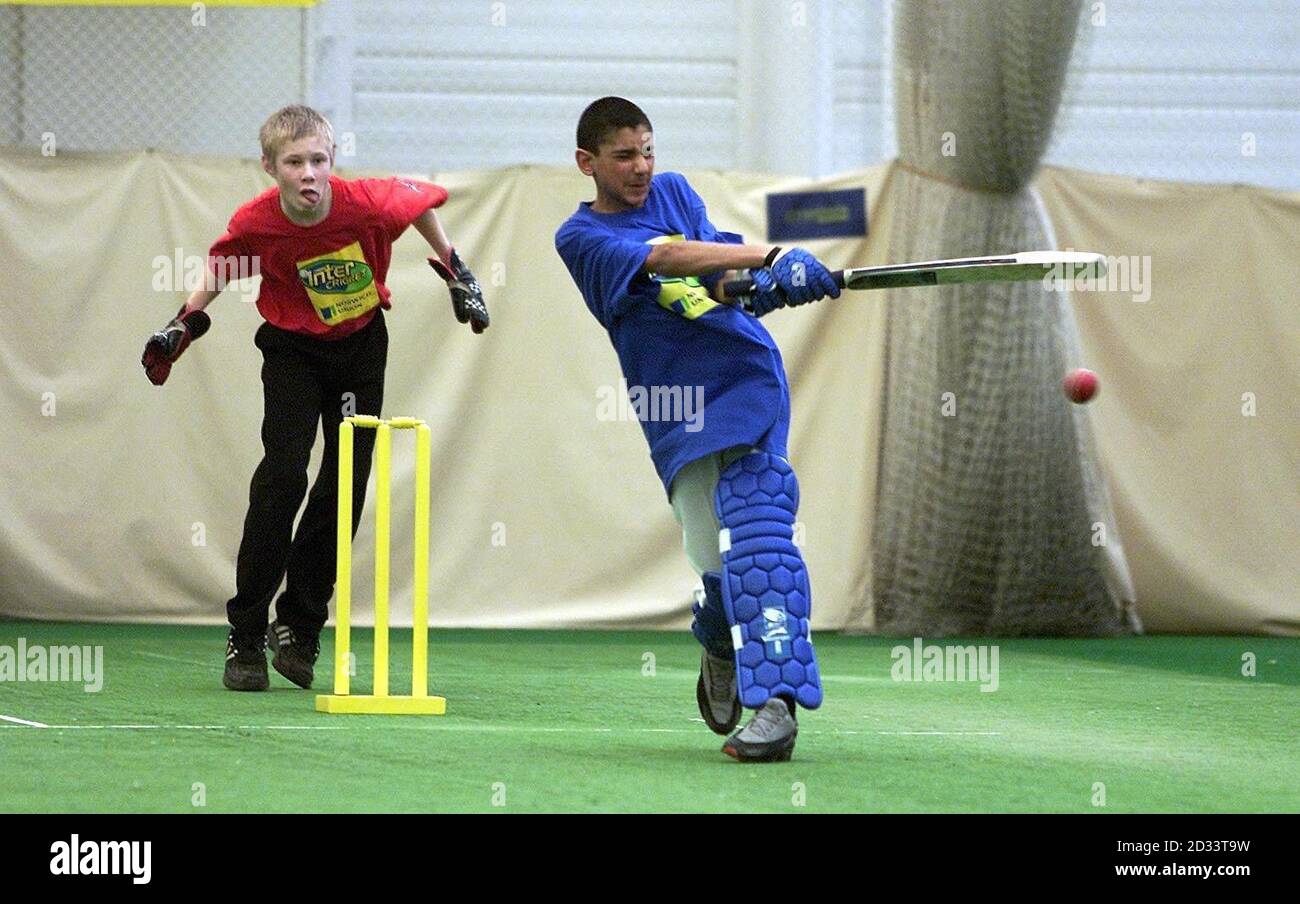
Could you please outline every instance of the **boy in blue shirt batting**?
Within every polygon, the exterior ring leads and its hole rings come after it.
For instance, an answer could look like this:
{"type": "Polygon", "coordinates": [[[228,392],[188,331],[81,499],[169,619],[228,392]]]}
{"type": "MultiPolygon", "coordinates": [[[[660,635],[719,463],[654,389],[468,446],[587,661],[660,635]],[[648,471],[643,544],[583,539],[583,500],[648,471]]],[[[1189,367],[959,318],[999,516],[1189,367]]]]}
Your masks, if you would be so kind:
{"type": "Polygon", "coordinates": [[[797,737],[796,707],[816,708],[823,697],[809,630],[810,594],[806,568],[792,538],[798,502],[798,485],[786,456],[790,413],[789,391],[779,349],[757,318],[777,308],[840,295],[828,268],[805,250],[743,244],[742,236],[718,230],[709,222],[704,203],[679,173],[654,174],[653,128],[643,110],[624,98],[604,97],[589,105],[578,120],[576,163],[596,184],[596,200],[582,203],[556,233],[556,246],[592,314],[609,333],[628,386],[660,398],[704,392],[703,420],[640,418],[652,458],[682,531],[686,555],[704,583],[704,597],[695,603],[692,631],[704,647],[696,698],[705,723],[718,734],[729,735],[722,752],[744,761],[789,760],[797,737]],[[746,305],[724,297],[721,287],[734,270],[753,281],[746,305]],[[742,706],[756,710],[750,721],[737,732],[742,706]]]}

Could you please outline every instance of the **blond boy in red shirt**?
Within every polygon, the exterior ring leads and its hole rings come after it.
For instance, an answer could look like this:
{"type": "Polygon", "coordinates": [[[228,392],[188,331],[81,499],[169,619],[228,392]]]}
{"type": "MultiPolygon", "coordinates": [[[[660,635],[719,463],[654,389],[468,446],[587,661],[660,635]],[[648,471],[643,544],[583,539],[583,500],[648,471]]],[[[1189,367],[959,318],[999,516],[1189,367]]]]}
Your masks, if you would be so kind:
{"type": "MultiPolygon", "coordinates": [[[[238,209],[208,255],[214,283],[191,294],[175,319],[149,339],[141,361],[151,382],[164,384],[173,363],[210,325],[205,309],[220,293],[230,274],[261,273],[257,307],[265,320],[254,339],[263,356],[264,417],[261,432],[264,456],[252,478],[249,507],[237,561],[236,594],[226,605],[230,625],[223,684],[233,690],[265,690],[269,685],[265,648],[270,641],[275,669],[298,686],[310,688],[335,577],[338,426],[345,413],[380,415],[388,341],[383,311],[391,307],[386,280],[393,242],[412,224],[435,252],[428,260],[448,285],[456,318],[480,334],[490,322],[479,284],[454,250],[433,210],[447,200],[447,190],[431,183],[398,178],[345,180],[333,175],[334,143],[331,124],[313,109],[295,104],[273,113],[261,129],[262,166],[278,184],[238,209]],[[307,468],[319,423],[326,438],[323,459],[295,534],[292,526],[307,490],[307,468]],[[286,588],[276,602],[276,620],[268,624],[270,603],[287,574],[286,588]]],[[[361,520],[374,440],[373,431],[358,431],[354,448],[353,532],[361,520]]]]}

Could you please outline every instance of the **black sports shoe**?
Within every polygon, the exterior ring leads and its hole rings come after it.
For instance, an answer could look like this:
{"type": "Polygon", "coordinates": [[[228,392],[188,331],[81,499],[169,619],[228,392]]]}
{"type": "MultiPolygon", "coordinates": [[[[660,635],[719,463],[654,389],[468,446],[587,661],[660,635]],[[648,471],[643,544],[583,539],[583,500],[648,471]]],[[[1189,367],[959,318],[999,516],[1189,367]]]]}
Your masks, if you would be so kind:
{"type": "Polygon", "coordinates": [[[793,704],[780,697],[773,697],[757,710],[749,723],[725,742],[721,751],[741,761],[759,762],[790,761],[798,732],[793,704]]]}
{"type": "Polygon", "coordinates": [[[741,718],[741,707],[737,692],[736,668],[733,660],[714,657],[706,651],[702,655],[699,678],[697,682],[697,703],[702,717],[711,730],[725,737],[733,731],[741,718]]]}
{"type": "Polygon", "coordinates": [[[320,651],[319,636],[308,637],[277,621],[272,621],[268,633],[268,640],[270,648],[274,654],[272,665],[276,671],[299,687],[306,689],[311,688],[314,677],[314,667],[320,651]]]}
{"type": "Polygon", "coordinates": [[[223,684],[228,689],[238,691],[263,691],[269,688],[269,680],[267,668],[265,638],[257,639],[250,642],[237,642],[233,630],[229,633],[223,677],[223,684]]]}

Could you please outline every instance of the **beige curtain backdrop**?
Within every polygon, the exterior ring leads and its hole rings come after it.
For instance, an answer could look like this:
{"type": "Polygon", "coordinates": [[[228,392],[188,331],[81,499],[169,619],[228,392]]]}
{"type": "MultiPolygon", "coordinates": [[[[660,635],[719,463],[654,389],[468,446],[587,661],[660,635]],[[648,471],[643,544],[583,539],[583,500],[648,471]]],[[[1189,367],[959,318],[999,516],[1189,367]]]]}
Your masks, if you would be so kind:
{"type": "MultiPolygon", "coordinates": [[[[57,156],[0,151],[0,347],[4,517],[0,525],[0,616],[70,620],[220,622],[229,596],[262,413],[255,308],[234,288],[213,304],[213,330],[179,361],[166,387],[151,387],[137,363],[145,337],[173,314],[185,293],[153,288],[163,260],[204,253],[237,205],[270,183],[255,162],[153,154],[57,156]]],[[[494,326],[479,338],[452,320],[445,289],[424,263],[424,244],[411,232],[395,246],[386,415],[419,415],[434,428],[432,621],[441,626],[685,627],[694,578],[636,422],[598,419],[598,391],[619,385],[616,357],[552,249],[553,230],[590,191],[589,181],[567,168],[520,167],[501,171],[433,175],[452,192],[440,216],[486,287],[494,326]]],[[[1151,300],[1135,304],[1122,292],[1075,296],[1087,362],[1102,374],[1102,396],[1088,408],[1132,567],[1142,619],[1153,630],[1300,632],[1297,598],[1297,360],[1300,312],[1289,271],[1300,226],[1300,197],[1249,189],[1143,183],[1048,169],[1037,183],[1062,246],[1153,256],[1151,300]],[[1257,402],[1254,416],[1241,414],[1246,392],[1257,402]]],[[[801,512],[818,629],[871,630],[869,537],[878,463],[884,324],[880,293],[861,293],[766,318],[785,355],[794,396],[791,453],[804,490],[801,512]]],[[[809,183],[760,175],[688,172],[719,226],[763,239],[764,195],[809,183]]],[[[816,183],[819,188],[866,186],[872,225],[869,239],[808,244],[836,265],[886,263],[894,206],[892,166],[886,165],[816,183]]],[[[396,611],[409,607],[412,469],[407,437],[397,436],[394,453],[393,576],[396,611]]],[[[356,550],[356,602],[364,620],[373,550],[373,487],[356,550]]]]}

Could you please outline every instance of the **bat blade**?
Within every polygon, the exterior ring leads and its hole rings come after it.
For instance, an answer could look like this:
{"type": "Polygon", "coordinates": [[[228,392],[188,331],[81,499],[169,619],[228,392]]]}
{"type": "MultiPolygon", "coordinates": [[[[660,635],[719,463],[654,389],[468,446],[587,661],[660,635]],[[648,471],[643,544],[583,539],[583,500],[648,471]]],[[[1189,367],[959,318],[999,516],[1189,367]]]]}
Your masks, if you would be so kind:
{"type": "Polygon", "coordinates": [[[1103,255],[1087,252],[1037,251],[982,257],[963,258],[843,270],[843,285],[851,290],[871,290],[986,282],[1016,282],[1041,280],[1047,278],[1072,280],[1079,277],[1098,278],[1105,275],[1106,265],[1103,255]]]}

